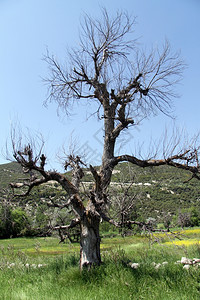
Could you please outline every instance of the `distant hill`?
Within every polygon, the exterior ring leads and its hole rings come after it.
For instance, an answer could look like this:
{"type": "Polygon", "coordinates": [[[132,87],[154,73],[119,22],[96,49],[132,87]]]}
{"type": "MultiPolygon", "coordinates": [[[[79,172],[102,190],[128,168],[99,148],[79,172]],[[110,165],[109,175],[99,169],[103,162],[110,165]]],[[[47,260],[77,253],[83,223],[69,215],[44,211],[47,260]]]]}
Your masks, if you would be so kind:
{"type": "MultiPolygon", "coordinates": [[[[153,216],[162,212],[168,212],[175,213],[178,209],[194,207],[198,208],[200,211],[200,181],[195,179],[188,181],[191,175],[186,171],[167,166],[163,166],[152,168],[142,168],[126,163],[120,163],[115,169],[113,173],[111,187],[115,189],[120,189],[121,184],[128,187],[131,181],[135,180],[131,188],[131,192],[136,193],[140,193],[140,199],[137,205],[137,209],[140,210],[140,214],[144,214],[146,216],[153,216]],[[185,181],[189,182],[184,183],[185,181]]],[[[17,163],[14,162],[0,165],[0,190],[2,196],[2,189],[4,189],[8,186],[10,182],[15,182],[22,178],[25,178],[21,168],[17,163]]],[[[89,169],[85,169],[85,175],[83,180],[87,185],[92,184],[92,176],[89,169]]],[[[55,187],[55,193],[58,186],[56,183],[51,189],[55,187]]],[[[71,175],[71,171],[66,174],[69,178],[71,175]]],[[[34,194],[38,192],[33,191],[34,194]]]]}
{"type": "Polygon", "coordinates": [[[169,212],[173,214],[182,209],[188,209],[195,206],[199,212],[200,210],[200,181],[195,179],[189,180],[192,176],[189,172],[168,166],[162,166],[151,168],[142,168],[129,164],[124,163],[117,166],[113,175],[113,181],[118,182],[123,181],[127,182],[131,181],[131,178],[134,178],[133,191],[141,193],[141,197],[137,204],[137,210],[140,210],[143,215],[147,217],[151,216],[156,218],[161,213],[169,212]]]}
{"type": "Polygon", "coordinates": [[[24,174],[22,173],[22,169],[20,165],[16,162],[12,162],[10,163],[4,164],[0,164],[0,189],[8,187],[9,183],[17,181],[18,178],[23,177],[24,177],[24,174]]]}

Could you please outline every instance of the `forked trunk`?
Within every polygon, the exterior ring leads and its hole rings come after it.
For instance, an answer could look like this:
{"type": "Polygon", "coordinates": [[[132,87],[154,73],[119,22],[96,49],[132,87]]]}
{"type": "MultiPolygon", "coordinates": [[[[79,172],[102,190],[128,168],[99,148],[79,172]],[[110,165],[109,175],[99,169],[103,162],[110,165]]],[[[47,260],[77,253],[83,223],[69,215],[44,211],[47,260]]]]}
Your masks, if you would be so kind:
{"type": "Polygon", "coordinates": [[[100,246],[99,225],[100,221],[98,217],[94,215],[89,214],[85,216],[84,217],[81,223],[80,247],[81,245],[80,252],[80,269],[82,270],[83,266],[89,268],[94,265],[101,265],[100,246]]]}

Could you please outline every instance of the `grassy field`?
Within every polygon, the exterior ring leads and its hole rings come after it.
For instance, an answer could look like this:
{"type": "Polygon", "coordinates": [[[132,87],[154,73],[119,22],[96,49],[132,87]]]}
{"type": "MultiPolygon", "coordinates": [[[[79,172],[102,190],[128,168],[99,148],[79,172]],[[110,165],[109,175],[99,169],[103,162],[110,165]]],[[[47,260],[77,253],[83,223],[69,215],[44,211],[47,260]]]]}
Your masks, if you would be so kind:
{"type": "Polygon", "coordinates": [[[20,300],[24,299],[35,300],[94,299],[114,300],[117,299],[174,299],[172,300],[181,299],[200,299],[200,266],[196,265],[191,265],[188,269],[184,269],[182,264],[176,263],[181,257],[194,258],[200,258],[200,246],[199,242],[200,228],[183,232],[181,242],[177,239],[172,243],[171,237],[167,238],[162,235],[155,235],[160,242],[152,245],[146,237],[136,236],[123,238],[117,237],[110,239],[106,238],[102,240],[102,258],[104,263],[101,266],[90,271],[83,271],[81,274],[78,267],[79,253],[79,244],[58,244],[58,239],[54,238],[20,238],[0,241],[0,299],[11,300],[20,300]]]}

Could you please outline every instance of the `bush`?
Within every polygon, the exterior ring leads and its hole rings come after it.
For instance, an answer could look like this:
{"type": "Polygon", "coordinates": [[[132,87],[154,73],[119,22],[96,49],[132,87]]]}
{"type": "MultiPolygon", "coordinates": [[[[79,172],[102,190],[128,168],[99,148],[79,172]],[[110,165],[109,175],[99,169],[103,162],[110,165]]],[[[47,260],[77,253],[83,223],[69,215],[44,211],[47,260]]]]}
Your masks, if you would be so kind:
{"type": "Polygon", "coordinates": [[[194,207],[193,206],[190,210],[190,214],[191,214],[190,218],[191,226],[199,226],[200,224],[200,215],[198,210],[194,207]]]}
{"type": "Polygon", "coordinates": [[[0,238],[7,238],[20,236],[27,235],[30,229],[30,223],[28,218],[26,214],[22,209],[18,208],[12,210],[12,208],[11,207],[7,205],[3,205],[0,209],[0,238]]]}
{"type": "Polygon", "coordinates": [[[2,205],[0,209],[0,238],[10,238],[10,237],[12,234],[12,224],[11,215],[11,211],[10,207],[6,205],[2,205]]]}
{"type": "Polygon", "coordinates": [[[29,229],[30,228],[30,224],[28,218],[26,214],[22,209],[18,208],[11,211],[12,233],[12,236],[15,237],[23,235],[26,235],[26,233],[29,229]]]}
{"type": "Polygon", "coordinates": [[[177,216],[177,220],[178,226],[185,227],[190,227],[199,226],[200,224],[200,214],[199,210],[195,207],[191,207],[190,209],[182,209],[182,210],[178,212],[177,216]]]}

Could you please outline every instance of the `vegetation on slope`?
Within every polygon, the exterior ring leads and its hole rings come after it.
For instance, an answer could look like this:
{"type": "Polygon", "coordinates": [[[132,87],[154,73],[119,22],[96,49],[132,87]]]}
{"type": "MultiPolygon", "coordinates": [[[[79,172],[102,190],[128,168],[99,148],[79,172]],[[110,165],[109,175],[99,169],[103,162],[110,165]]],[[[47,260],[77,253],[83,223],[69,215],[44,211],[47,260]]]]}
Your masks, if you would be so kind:
{"type": "MultiPolygon", "coordinates": [[[[161,228],[169,226],[198,226],[200,223],[200,193],[199,195],[200,182],[194,179],[189,181],[190,175],[185,171],[166,166],[162,166],[154,168],[142,168],[126,163],[121,163],[114,169],[110,191],[110,197],[118,198],[127,193],[132,197],[133,204],[131,213],[131,217],[135,220],[145,221],[148,219],[154,222],[161,228]]],[[[10,182],[18,182],[29,175],[23,173],[20,167],[17,163],[11,163],[0,165],[0,197],[1,201],[0,214],[0,237],[18,236],[23,235],[48,235],[48,225],[65,225],[68,221],[68,215],[69,211],[66,209],[60,210],[49,207],[46,202],[50,199],[58,199],[58,201],[65,201],[65,197],[63,192],[57,184],[53,182],[47,185],[42,186],[33,190],[30,196],[22,199],[18,198],[13,202],[10,201],[11,195],[8,188],[10,182]],[[7,222],[5,222],[5,214],[7,222]],[[3,233],[7,232],[7,236],[3,233]]],[[[92,176],[88,168],[84,172],[83,184],[86,189],[93,184],[92,176]]],[[[117,217],[117,208],[115,200],[114,206],[110,207],[110,215],[117,217]]],[[[108,224],[104,224],[101,226],[104,231],[114,230],[108,224]]],[[[66,175],[71,176],[70,170],[66,175]]]]}

